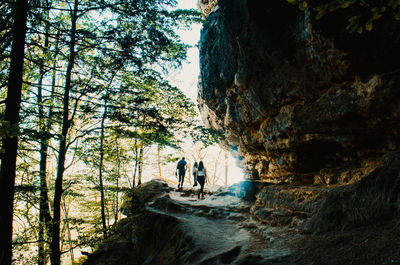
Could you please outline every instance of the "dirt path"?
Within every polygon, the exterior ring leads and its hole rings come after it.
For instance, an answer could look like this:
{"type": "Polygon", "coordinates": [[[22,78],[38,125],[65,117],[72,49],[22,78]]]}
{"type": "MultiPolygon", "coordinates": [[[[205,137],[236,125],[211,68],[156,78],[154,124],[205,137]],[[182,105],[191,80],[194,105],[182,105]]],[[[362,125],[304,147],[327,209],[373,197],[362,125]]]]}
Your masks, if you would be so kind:
{"type": "Polygon", "coordinates": [[[249,213],[251,204],[244,201],[233,194],[229,194],[224,188],[213,192],[207,191],[205,199],[198,200],[193,189],[187,188],[180,191],[171,189],[169,195],[171,203],[176,206],[160,207],[156,205],[150,206],[149,209],[169,215],[174,216],[182,222],[184,228],[193,238],[195,255],[192,260],[191,264],[249,264],[248,261],[251,260],[253,264],[283,264],[290,252],[284,245],[281,239],[273,236],[275,228],[270,228],[262,227],[256,221],[252,219],[249,213]]]}
{"type": "Polygon", "coordinates": [[[323,190],[317,186],[279,185],[261,187],[261,192],[251,192],[258,195],[256,199],[246,196],[246,191],[252,188],[237,191],[231,187],[207,191],[205,200],[198,200],[194,190],[188,187],[179,191],[162,181],[154,181],[143,185],[132,193],[128,204],[124,207],[128,217],[121,220],[113,239],[89,256],[86,265],[153,265],[168,264],[225,265],[229,264],[242,265],[248,264],[301,265],[344,265],[348,264],[359,265],[391,265],[400,263],[400,222],[397,218],[357,226],[332,230],[322,233],[304,233],[299,224],[310,216],[309,211],[313,201],[323,197],[323,190]]]}
{"type": "MultiPolygon", "coordinates": [[[[300,232],[298,227],[289,225],[269,225],[256,220],[250,212],[250,207],[254,206],[254,202],[247,202],[223,188],[219,190],[209,191],[204,200],[198,200],[193,189],[187,188],[182,191],[170,189],[169,196],[172,201],[180,206],[178,211],[164,211],[165,214],[172,215],[181,220],[187,232],[193,237],[195,252],[199,255],[188,264],[294,264],[334,265],[353,264],[400,264],[400,221],[394,220],[373,224],[320,234],[305,234],[300,232]]],[[[308,194],[312,191],[319,193],[318,187],[289,187],[288,190],[295,190],[302,194],[308,194]]],[[[276,214],[280,215],[279,209],[276,214]]]]}

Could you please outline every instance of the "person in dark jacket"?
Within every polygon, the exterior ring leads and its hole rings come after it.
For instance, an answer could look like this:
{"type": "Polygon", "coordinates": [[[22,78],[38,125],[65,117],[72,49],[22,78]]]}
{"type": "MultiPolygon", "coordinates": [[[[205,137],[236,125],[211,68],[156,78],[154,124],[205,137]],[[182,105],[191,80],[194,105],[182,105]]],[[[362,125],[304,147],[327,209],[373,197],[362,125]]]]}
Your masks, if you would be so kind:
{"type": "Polygon", "coordinates": [[[177,169],[179,177],[178,186],[178,188],[182,188],[183,186],[184,178],[187,167],[188,167],[184,157],[182,157],[182,159],[178,162],[177,166],[176,170],[177,169]]]}

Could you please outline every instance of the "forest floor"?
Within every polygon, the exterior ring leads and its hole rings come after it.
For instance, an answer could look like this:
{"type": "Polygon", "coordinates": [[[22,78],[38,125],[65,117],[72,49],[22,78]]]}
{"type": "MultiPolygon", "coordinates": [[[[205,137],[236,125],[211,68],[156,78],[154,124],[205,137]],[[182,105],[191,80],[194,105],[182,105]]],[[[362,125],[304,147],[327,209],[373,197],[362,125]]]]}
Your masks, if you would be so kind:
{"type": "Polygon", "coordinates": [[[325,233],[313,234],[303,234],[297,227],[279,226],[272,226],[260,223],[248,214],[252,203],[247,203],[237,197],[228,194],[222,191],[208,190],[205,199],[197,199],[197,190],[187,187],[182,190],[170,188],[170,198],[183,206],[186,210],[174,213],[175,217],[179,218],[193,238],[199,251],[200,259],[193,264],[267,264],[319,265],[368,264],[373,265],[400,264],[400,220],[388,220],[368,225],[325,233]]]}

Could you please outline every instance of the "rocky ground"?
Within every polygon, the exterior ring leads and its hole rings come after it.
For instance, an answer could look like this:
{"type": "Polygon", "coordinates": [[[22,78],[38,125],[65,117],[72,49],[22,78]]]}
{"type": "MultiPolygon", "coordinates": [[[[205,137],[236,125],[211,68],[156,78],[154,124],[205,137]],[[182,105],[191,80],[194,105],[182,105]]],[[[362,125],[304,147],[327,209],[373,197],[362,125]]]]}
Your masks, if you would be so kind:
{"type": "Polygon", "coordinates": [[[400,220],[389,220],[373,224],[363,226],[341,231],[336,231],[314,235],[304,235],[294,236],[292,241],[287,237],[287,242],[291,252],[290,264],[328,264],[332,265],[347,264],[400,264],[400,220]]]}
{"type": "MultiPolygon", "coordinates": [[[[301,223],[302,219],[297,217],[295,211],[286,211],[276,208],[269,213],[275,217],[262,220],[248,213],[254,205],[248,209],[249,204],[242,202],[236,208],[230,205],[228,210],[235,215],[242,216],[230,222],[231,226],[249,233],[246,252],[257,254],[255,260],[248,260],[249,256],[241,257],[245,264],[335,264],[400,264],[400,220],[396,219],[378,221],[377,223],[369,224],[322,233],[302,233],[293,221],[289,223],[287,219],[294,219],[301,223]]],[[[286,185],[280,188],[302,193],[306,191],[317,194],[321,192],[321,186],[292,186],[286,185]]],[[[226,199],[217,192],[209,195],[207,199],[196,203],[209,208],[216,207],[211,203],[226,199]]],[[[189,192],[176,194],[183,201],[189,192]]],[[[223,236],[218,239],[224,241],[231,241],[233,238],[223,236]]],[[[211,230],[220,229],[218,225],[211,230]]],[[[229,205],[219,205],[225,207],[229,205]]],[[[240,234],[237,232],[232,235],[240,234]]]]}
{"type": "Polygon", "coordinates": [[[304,222],[309,216],[309,212],[325,195],[327,191],[320,186],[266,185],[262,183],[246,182],[227,188],[207,190],[205,199],[197,199],[196,190],[188,187],[178,190],[163,181],[156,180],[143,185],[131,198],[130,205],[124,212],[129,216],[120,225],[117,235],[93,253],[85,264],[259,264],[400,264],[400,221],[396,219],[382,221],[367,225],[338,229],[322,233],[304,233],[303,228],[304,222]],[[273,202],[265,194],[272,194],[276,198],[273,202]],[[130,208],[133,204],[137,207],[130,208]]]}
{"type": "Polygon", "coordinates": [[[236,192],[240,192],[239,190],[222,188],[217,191],[212,192],[208,190],[205,199],[197,199],[196,195],[194,190],[190,188],[182,191],[171,191],[170,194],[171,199],[175,200],[184,206],[184,213],[175,213],[194,238],[195,247],[203,254],[194,264],[246,264],[250,261],[254,264],[273,264],[277,262],[282,262],[286,260],[290,252],[281,242],[279,236],[275,237],[274,234],[278,229],[260,224],[257,220],[253,219],[248,215],[251,207],[251,202],[241,199],[236,192]]]}

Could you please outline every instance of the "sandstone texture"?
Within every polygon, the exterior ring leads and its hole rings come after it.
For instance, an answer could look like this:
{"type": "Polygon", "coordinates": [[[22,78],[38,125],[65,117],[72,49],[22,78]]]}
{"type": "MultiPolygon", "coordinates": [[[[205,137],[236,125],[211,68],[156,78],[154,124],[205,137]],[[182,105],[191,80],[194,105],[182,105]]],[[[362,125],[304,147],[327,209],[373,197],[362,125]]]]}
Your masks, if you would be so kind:
{"type": "Polygon", "coordinates": [[[348,16],[346,9],[327,15],[318,21],[310,11],[303,12],[284,1],[228,0],[220,0],[217,8],[207,16],[201,33],[200,52],[201,79],[199,83],[199,106],[203,119],[208,126],[225,131],[225,147],[239,150],[248,178],[272,182],[293,182],[330,184],[356,182],[381,164],[382,156],[399,148],[400,144],[400,82],[399,68],[400,52],[400,23],[390,17],[382,19],[374,25],[374,30],[363,34],[351,33],[345,30],[348,16]]]}
{"type": "Polygon", "coordinates": [[[210,14],[213,9],[218,5],[218,0],[198,0],[197,3],[198,8],[199,10],[203,15],[205,17],[209,14],[210,14]]]}

